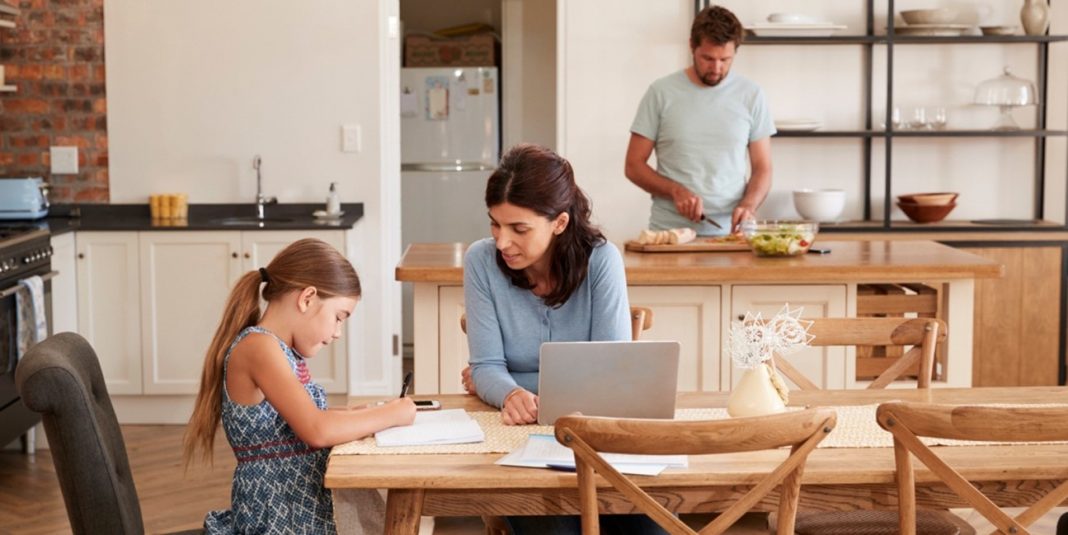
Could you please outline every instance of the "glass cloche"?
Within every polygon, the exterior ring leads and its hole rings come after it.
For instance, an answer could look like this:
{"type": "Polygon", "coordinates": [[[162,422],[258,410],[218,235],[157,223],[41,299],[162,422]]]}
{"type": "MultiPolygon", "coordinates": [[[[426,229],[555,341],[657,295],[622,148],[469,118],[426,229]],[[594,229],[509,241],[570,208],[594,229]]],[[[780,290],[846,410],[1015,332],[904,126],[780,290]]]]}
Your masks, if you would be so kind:
{"type": "Polygon", "coordinates": [[[1012,107],[1027,106],[1036,104],[1036,90],[1033,82],[1014,76],[1006,66],[1002,75],[982,82],[977,86],[974,97],[974,103],[982,105],[998,106],[1001,112],[998,121],[991,129],[997,130],[1020,130],[1019,126],[1012,117],[1012,107]]]}

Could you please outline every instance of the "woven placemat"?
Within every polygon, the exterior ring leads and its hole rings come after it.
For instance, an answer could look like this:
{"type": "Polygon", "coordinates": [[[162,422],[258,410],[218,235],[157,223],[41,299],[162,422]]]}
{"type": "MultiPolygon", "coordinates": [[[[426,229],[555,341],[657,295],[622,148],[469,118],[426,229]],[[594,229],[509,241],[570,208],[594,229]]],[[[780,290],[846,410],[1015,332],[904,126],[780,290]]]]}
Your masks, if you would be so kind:
{"type": "MultiPolygon", "coordinates": [[[[537,425],[519,426],[510,426],[502,424],[500,412],[469,412],[469,414],[481,426],[486,438],[483,442],[467,444],[390,447],[378,447],[372,437],[335,446],[331,455],[354,455],[367,454],[378,455],[401,454],[508,453],[522,446],[530,434],[553,434],[553,427],[537,425]]],[[[890,433],[880,428],[876,420],[877,404],[853,406],[831,406],[837,413],[837,425],[833,432],[819,444],[819,448],[893,448],[893,439],[890,433]]],[[[675,418],[679,420],[714,420],[731,418],[725,409],[721,408],[677,409],[675,418]]],[[[965,446],[1007,444],[1008,443],[966,441],[921,437],[922,442],[930,446],[965,446]]],[[[997,407],[1068,407],[1064,404],[1041,404],[1021,405],[992,404],[984,406],[997,407]]],[[[793,407],[789,410],[801,410],[793,407]]]]}

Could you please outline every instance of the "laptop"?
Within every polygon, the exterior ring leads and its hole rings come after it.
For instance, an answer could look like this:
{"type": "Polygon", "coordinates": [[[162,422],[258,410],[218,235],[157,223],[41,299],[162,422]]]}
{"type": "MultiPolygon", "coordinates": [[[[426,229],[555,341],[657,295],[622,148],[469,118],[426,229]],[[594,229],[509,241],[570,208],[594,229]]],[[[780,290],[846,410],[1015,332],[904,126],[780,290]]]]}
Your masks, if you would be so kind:
{"type": "Polygon", "coordinates": [[[680,343],[672,341],[628,341],[624,342],[545,342],[540,348],[539,400],[538,424],[552,425],[558,417],[576,412],[589,416],[669,419],[674,417],[676,398],[680,343]]]}

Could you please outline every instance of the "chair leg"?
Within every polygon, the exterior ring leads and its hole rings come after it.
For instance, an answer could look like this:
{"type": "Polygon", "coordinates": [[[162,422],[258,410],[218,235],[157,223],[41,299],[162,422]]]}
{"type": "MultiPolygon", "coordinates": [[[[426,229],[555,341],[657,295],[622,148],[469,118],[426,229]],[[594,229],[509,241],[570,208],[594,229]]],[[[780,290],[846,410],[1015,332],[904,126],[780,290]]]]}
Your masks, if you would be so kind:
{"type": "Polygon", "coordinates": [[[510,531],[506,520],[504,517],[496,516],[482,516],[482,520],[485,526],[485,531],[486,535],[509,535],[510,531]]]}

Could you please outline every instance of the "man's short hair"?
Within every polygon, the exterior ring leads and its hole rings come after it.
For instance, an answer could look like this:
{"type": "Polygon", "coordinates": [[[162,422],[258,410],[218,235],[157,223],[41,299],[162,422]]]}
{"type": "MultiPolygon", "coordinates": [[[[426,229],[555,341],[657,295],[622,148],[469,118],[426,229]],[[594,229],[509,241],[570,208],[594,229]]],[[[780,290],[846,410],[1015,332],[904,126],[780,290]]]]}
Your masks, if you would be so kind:
{"type": "Polygon", "coordinates": [[[716,45],[723,46],[733,41],[735,48],[740,46],[744,37],[744,29],[737,17],[729,10],[721,6],[716,5],[704,8],[696,16],[692,24],[690,40],[691,48],[696,48],[706,41],[716,45]]]}

